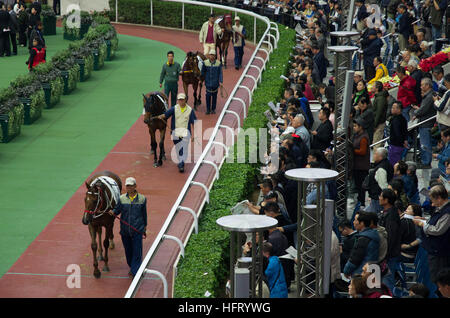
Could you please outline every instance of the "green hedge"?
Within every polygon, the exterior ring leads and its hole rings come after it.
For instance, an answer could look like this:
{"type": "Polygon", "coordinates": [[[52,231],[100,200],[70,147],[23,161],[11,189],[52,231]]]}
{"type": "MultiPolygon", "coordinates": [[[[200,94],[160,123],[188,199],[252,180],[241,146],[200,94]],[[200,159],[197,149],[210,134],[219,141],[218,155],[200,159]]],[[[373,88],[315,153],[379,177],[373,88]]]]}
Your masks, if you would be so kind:
{"type": "MultiPolygon", "coordinates": [[[[215,182],[210,194],[210,202],[204,209],[201,215],[198,234],[193,234],[186,247],[185,257],[180,260],[177,276],[175,280],[174,297],[192,297],[197,298],[204,297],[205,292],[210,291],[212,297],[222,297],[224,284],[229,275],[229,251],[230,233],[219,228],[216,224],[216,219],[229,214],[230,208],[234,206],[237,202],[247,198],[254,187],[258,172],[258,164],[252,164],[224,163],[220,172],[220,179],[215,182]]],[[[284,81],[280,79],[280,74],[288,74],[288,63],[292,49],[295,44],[295,31],[279,25],[280,37],[277,50],[272,53],[261,83],[255,91],[249,111],[243,125],[244,129],[253,128],[257,129],[266,127],[267,120],[263,113],[268,109],[267,102],[279,100],[285,87],[284,81]]],[[[256,145],[247,145],[249,151],[258,151],[256,145]]]]}
{"type": "MultiPolygon", "coordinates": [[[[150,8],[150,1],[146,0],[118,0],[118,22],[151,25],[150,8]]],[[[163,1],[153,0],[153,25],[177,28],[182,28],[182,3],[174,3],[163,1]]],[[[208,20],[211,10],[209,7],[193,5],[185,5],[185,29],[199,31],[203,23],[208,20]]],[[[249,41],[254,41],[254,18],[246,15],[240,15],[241,22],[246,28],[249,41]]],[[[257,39],[259,40],[265,30],[266,26],[264,22],[257,20],[257,39]]],[[[115,21],[116,14],[115,9],[115,0],[110,0],[110,7],[109,16],[111,21],[115,21]]],[[[212,10],[217,15],[222,15],[226,13],[233,13],[233,6],[228,10],[212,10]]]]}
{"type": "Polygon", "coordinates": [[[19,100],[14,91],[8,88],[0,91],[0,142],[5,143],[9,142],[11,139],[20,134],[21,130],[24,120],[24,109],[23,105],[19,100]]]}

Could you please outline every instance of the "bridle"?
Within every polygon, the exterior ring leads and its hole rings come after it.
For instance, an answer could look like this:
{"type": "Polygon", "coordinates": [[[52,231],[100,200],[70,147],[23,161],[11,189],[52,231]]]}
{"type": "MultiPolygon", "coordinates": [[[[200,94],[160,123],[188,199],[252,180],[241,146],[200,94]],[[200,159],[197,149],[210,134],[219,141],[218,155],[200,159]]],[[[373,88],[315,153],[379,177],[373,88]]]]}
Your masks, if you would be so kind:
{"type": "MultiPolygon", "coordinates": [[[[160,100],[163,104],[166,111],[168,110],[167,102],[158,94],[152,94],[147,98],[144,94],[145,99],[145,103],[144,108],[146,112],[150,114],[150,116],[148,119],[148,123],[153,120],[159,117],[157,116],[159,115],[153,116],[152,117],[151,106],[155,104],[154,97],[155,99],[155,96],[160,99],[160,100]]],[[[165,125],[167,122],[167,120],[165,119],[161,119],[159,120],[163,121],[165,125]]]]}
{"type": "Polygon", "coordinates": [[[104,191],[99,186],[95,186],[98,190],[97,194],[91,191],[88,191],[87,194],[92,195],[97,195],[97,203],[95,208],[94,211],[86,210],[83,211],[86,213],[88,213],[92,215],[94,219],[99,217],[101,216],[112,207],[111,201],[112,197],[110,199],[107,192],[108,191],[104,191]],[[103,204],[104,200],[102,196],[103,191],[106,196],[106,204],[107,202],[105,209],[99,211],[99,210],[103,204]],[[100,214],[96,213],[100,212],[100,214]]]}

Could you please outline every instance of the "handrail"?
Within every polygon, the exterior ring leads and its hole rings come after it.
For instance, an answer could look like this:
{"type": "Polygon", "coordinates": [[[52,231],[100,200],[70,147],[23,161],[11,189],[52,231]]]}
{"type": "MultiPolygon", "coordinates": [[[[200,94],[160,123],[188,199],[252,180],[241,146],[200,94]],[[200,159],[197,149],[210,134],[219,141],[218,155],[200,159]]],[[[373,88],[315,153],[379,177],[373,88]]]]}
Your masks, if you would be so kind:
{"type": "MultiPolygon", "coordinates": [[[[408,132],[425,123],[433,119],[436,119],[437,117],[437,115],[435,115],[421,122],[415,124],[408,128],[408,132]]],[[[388,137],[385,138],[377,142],[370,145],[370,148],[372,148],[372,147],[388,140],[390,138],[388,137]]]]}
{"type": "MultiPolygon", "coordinates": [[[[226,114],[230,112],[228,109],[239,88],[248,72],[251,65],[256,58],[256,54],[259,52],[263,42],[267,42],[266,37],[270,40],[270,32],[272,24],[269,18],[257,14],[253,12],[237,8],[231,8],[227,6],[188,0],[164,0],[170,2],[174,2],[199,6],[204,6],[213,8],[229,10],[234,12],[252,16],[266,23],[267,27],[256,47],[250,59],[241,76],[237,82],[233,90],[229,95],[215,126],[210,138],[204,150],[200,156],[173,206],[154,242],[147,253],[130,286],[124,298],[129,298],[134,297],[145,273],[150,271],[147,267],[155,254],[170,226],[176,214],[179,209],[180,205],[188,190],[193,183],[195,177],[200,167],[203,163],[207,154],[215,143],[215,138],[226,114]]],[[[279,38],[279,33],[277,29],[276,37],[273,37],[276,42],[279,38]]],[[[226,156],[224,156],[220,164],[222,165],[226,156]]],[[[200,207],[204,204],[205,197],[200,207]]],[[[260,72],[258,77],[263,76],[260,72]]]]}

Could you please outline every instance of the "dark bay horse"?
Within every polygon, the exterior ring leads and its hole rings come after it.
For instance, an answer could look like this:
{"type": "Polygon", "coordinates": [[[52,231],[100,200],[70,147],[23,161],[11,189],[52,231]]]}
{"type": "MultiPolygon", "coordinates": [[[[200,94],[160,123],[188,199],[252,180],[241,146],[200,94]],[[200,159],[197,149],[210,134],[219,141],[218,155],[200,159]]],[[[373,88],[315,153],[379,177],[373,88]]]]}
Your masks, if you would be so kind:
{"type": "Polygon", "coordinates": [[[83,224],[88,225],[91,238],[91,248],[93,252],[94,268],[94,278],[100,278],[101,274],[98,268],[98,260],[103,260],[105,264],[103,271],[109,272],[108,261],[108,248],[114,249],[113,235],[114,217],[107,213],[115,207],[117,197],[114,193],[114,189],[118,191],[119,198],[122,187],[122,183],[119,176],[109,171],[103,171],[95,174],[85,183],[87,190],[85,197],[85,209],[82,220],[83,224]],[[104,257],[103,254],[101,238],[102,234],[102,227],[105,227],[105,238],[103,242],[104,252],[104,257]],[[97,247],[99,250],[99,256],[97,259],[97,247]],[[108,187],[107,183],[112,185],[108,187]],[[98,236],[98,245],[97,243],[98,236]]]}
{"type": "Polygon", "coordinates": [[[154,162],[153,166],[158,167],[164,164],[162,160],[166,160],[164,145],[165,134],[166,134],[167,121],[157,118],[156,117],[164,113],[168,108],[168,98],[164,93],[160,92],[151,92],[144,95],[143,93],[144,101],[144,107],[145,111],[144,122],[148,125],[151,141],[150,145],[151,147],[151,154],[154,154],[154,162]],[[157,152],[156,132],[158,129],[160,133],[160,139],[159,144],[160,154],[158,159],[157,152]]]}
{"type": "Polygon", "coordinates": [[[194,102],[194,110],[197,110],[197,106],[201,104],[201,92],[204,79],[201,75],[201,72],[198,66],[199,61],[197,57],[199,52],[196,53],[192,52],[188,52],[181,72],[182,74],[182,78],[184,91],[186,95],[186,103],[188,100],[188,95],[189,97],[188,90],[190,84],[193,88],[194,102]],[[197,95],[197,91],[198,87],[200,88],[197,95]]]}
{"type": "Polygon", "coordinates": [[[225,69],[227,65],[227,60],[228,48],[233,35],[231,18],[231,14],[225,14],[224,16],[220,16],[221,20],[220,19],[219,25],[224,31],[221,36],[218,36],[216,40],[216,46],[219,50],[220,57],[219,62],[220,60],[225,69]]]}

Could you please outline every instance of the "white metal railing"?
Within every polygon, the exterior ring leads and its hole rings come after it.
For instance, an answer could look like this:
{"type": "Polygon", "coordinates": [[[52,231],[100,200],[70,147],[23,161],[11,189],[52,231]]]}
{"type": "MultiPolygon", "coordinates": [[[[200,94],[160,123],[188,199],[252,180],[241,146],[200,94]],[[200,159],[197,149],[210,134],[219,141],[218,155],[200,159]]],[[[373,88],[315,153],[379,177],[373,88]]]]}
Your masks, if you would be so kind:
{"type": "MultiPolygon", "coordinates": [[[[408,127],[408,132],[413,130],[414,129],[427,122],[437,118],[437,115],[435,115],[421,122],[419,122],[408,127]]],[[[383,139],[370,145],[370,149],[371,148],[378,144],[383,143],[389,139],[389,137],[387,137],[383,139]]]]}
{"type": "MultiPolygon", "coordinates": [[[[227,109],[235,98],[236,92],[243,87],[248,88],[242,85],[244,79],[248,77],[248,72],[254,61],[262,60],[264,66],[259,69],[259,74],[256,80],[260,80],[263,70],[272,50],[277,47],[277,43],[279,39],[279,33],[277,24],[270,21],[267,17],[259,15],[253,12],[237,8],[214,4],[187,0],[165,0],[169,2],[176,2],[186,4],[209,7],[219,9],[224,9],[238,13],[253,16],[256,24],[256,19],[263,21],[267,26],[265,31],[258,43],[248,63],[233,90],[229,95],[215,126],[208,143],[200,156],[180,193],[155,240],[146,255],[127,292],[124,298],[129,298],[134,297],[141,283],[145,273],[157,275],[163,281],[164,289],[164,297],[168,297],[167,285],[167,281],[164,275],[156,270],[152,270],[147,268],[163,240],[168,238],[173,239],[166,234],[174,218],[179,210],[184,210],[194,215],[194,223],[183,245],[185,246],[191,234],[193,229],[198,230],[198,216],[201,212],[207,200],[214,181],[207,187],[199,182],[193,181],[202,164],[213,165],[216,170],[216,177],[218,177],[218,172],[228,155],[228,147],[222,143],[220,145],[225,146],[225,155],[219,164],[214,163],[209,160],[204,160],[214,145],[219,144],[215,139],[220,128],[234,129],[221,123],[227,113],[236,113],[227,109]],[[206,191],[206,195],[202,201],[197,214],[191,209],[180,205],[187,193],[191,185],[200,185],[206,191]],[[261,52],[266,52],[266,59],[255,56],[261,52]],[[260,47],[264,43],[268,44],[270,52],[260,47]],[[271,30],[275,30],[275,36],[270,33],[271,30]],[[273,38],[274,44],[270,43],[273,38]]],[[[240,119],[238,115],[238,130],[240,127],[240,119]]],[[[249,107],[251,102],[251,93],[249,99],[249,107]]],[[[181,240],[177,240],[179,245],[181,240]]],[[[234,144],[234,137],[232,141],[234,144]]]]}

